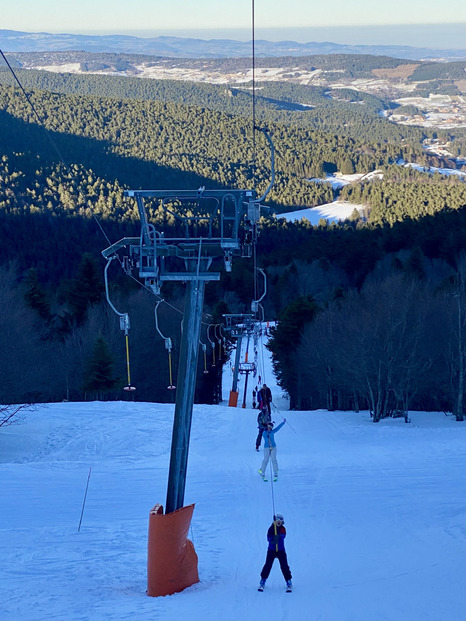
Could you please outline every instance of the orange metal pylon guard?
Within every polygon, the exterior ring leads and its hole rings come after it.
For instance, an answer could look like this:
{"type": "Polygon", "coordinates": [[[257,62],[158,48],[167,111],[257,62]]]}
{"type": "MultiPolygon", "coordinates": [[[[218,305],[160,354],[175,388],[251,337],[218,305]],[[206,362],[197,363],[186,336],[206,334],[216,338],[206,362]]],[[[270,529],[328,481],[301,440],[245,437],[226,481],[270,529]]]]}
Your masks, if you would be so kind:
{"type": "Polygon", "coordinates": [[[187,537],[194,509],[194,504],[189,505],[170,513],[163,515],[163,505],[157,503],[151,510],[149,514],[148,563],[147,594],[154,597],[169,595],[179,592],[199,581],[198,570],[198,558],[193,544],[187,537]]]}

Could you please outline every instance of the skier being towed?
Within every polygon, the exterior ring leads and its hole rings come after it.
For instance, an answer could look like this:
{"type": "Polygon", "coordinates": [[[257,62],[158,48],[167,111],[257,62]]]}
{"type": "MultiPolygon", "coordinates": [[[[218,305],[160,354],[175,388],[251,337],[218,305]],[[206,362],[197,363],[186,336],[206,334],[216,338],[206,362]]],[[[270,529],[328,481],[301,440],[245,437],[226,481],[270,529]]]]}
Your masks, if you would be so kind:
{"type": "Polygon", "coordinates": [[[263,478],[267,482],[266,474],[266,470],[269,459],[271,459],[274,473],[274,481],[277,481],[279,468],[276,456],[277,454],[277,447],[274,435],[282,428],[286,421],[286,418],[283,418],[283,422],[278,425],[274,430],[272,421],[267,424],[267,429],[263,431],[264,447],[264,456],[259,473],[263,478]]]}
{"type": "Polygon", "coordinates": [[[274,516],[274,520],[267,533],[268,547],[265,563],[260,574],[261,578],[258,590],[263,591],[267,579],[270,573],[275,558],[278,558],[281,570],[286,582],[287,592],[291,592],[292,586],[292,575],[288,564],[284,541],[286,534],[283,515],[278,513],[274,516]]]}

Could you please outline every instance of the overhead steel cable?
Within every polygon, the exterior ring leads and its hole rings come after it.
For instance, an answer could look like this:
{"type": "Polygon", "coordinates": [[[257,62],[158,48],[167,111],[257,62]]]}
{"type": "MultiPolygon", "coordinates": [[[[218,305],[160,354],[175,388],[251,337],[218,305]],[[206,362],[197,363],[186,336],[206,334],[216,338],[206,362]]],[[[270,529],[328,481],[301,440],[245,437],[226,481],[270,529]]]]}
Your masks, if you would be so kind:
{"type": "Polygon", "coordinates": [[[253,145],[252,154],[252,175],[253,187],[255,186],[256,168],[256,149],[255,134],[256,130],[255,111],[255,5],[254,0],[252,0],[252,141],[253,145]]]}
{"type": "MultiPolygon", "coordinates": [[[[256,131],[256,114],[255,105],[256,101],[255,94],[255,0],[252,0],[251,14],[252,28],[252,35],[251,39],[252,43],[252,137],[253,141],[252,156],[252,167],[253,187],[255,186],[256,180],[256,143],[255,139],[256,131]]],[[[256,259],[256,245],[254,241],[253,246],[253,274],[254,300],[257,300],[257,283],[256,266],[257,268],[256,259]]]]}
{"type": "MultiPolygon", "coordinates": [[[[5,62],[22,92],[30,106],[37,120],[38,124],[45,128],[45,124],[39,115],[31,99],[25,90],[15,72],[7,59],[4,54],[2,50],[0,50],[0,53],[5,62]]],[[[64,165],[68,169],[70,169],[68,165],[55,142],[52,139],[49,133],[47,132],[47,137],[53,147],[56,151],[58,155],[60,160],[64,165]]]]}

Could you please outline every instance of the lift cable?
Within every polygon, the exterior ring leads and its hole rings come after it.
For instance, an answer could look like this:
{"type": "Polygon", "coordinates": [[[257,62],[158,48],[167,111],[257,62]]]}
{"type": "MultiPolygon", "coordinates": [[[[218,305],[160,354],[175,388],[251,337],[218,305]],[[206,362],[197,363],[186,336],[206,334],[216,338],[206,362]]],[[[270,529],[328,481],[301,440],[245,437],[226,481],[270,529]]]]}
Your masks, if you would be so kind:
{"type": "MultiPolygon", "coordinates": [[[[45,127],[43,120],[39,115],[32,101],[22,85],[14,70],[5,56],[2,50],[0,50],[1,55],[23,94],[25,98],[29,104],[37,120],[39,125],[45,127]]],[[[51,137],[47,131],[47,137],[53,147],[56,151],[58,155],[60,160],[68,170],[69,167],[58,147],[51,137]]]]}
{"type": "Polygon", "coordinates": [[[256,125],[255,102],[255,9],[254,0],[252,0],[252,141],[253,145],[252,154],[252,168],[253,186],[255,186],[256,168],[256,146],[255,137],[256,125]]]}
{"type": "MultiPolygon", "coordinates": [[[[253,146],[252,158],[253,166],[253,186],[255,186],[256,178],[256,143],[255,139],[256,131],[256,105],[255,82],[255,2],[252,0],[252,13],[251,17],[252,25],[252,33],[251,37],[252,43],[252,124],[253,146]]],[[[256,244],[254,239],[253,241],[253,272],[254,276],[253,280],[254,284],[254,299],[257,299],[257,287],[255,273],[256,275],[256,244]]]]}

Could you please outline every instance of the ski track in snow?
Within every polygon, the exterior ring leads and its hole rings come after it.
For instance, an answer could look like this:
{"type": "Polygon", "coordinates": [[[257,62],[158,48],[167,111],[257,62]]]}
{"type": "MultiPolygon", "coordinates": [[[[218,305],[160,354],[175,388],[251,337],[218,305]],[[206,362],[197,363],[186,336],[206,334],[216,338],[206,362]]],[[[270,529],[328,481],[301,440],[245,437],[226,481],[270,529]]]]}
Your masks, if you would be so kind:
{"type": "MultiPolygon", "coordinates": [[[[157,501],[165,505],[174,405],[121,402],[48,404],[27,415],[22,423],[5,428],[0,432],[0,556],[2,560],[0,587],[0,621],[181,621],[315,621],[463,621],[465,617],[464,563],[465,543],[465,446],[464,425],[440,413],[411,413],[411,424],[396,418],[373,424],[368,412],[290,412],[269,368],[262,372],[274,395],[273,417],[278,425],[284,415],[288,422],[276,435],[280,471],[278,483],[263,482],[258,472],[264,454],[255,452],[257,410],[238,407],[194,405],[185,504],[196,503],[190,534],[199,558],[200,583],[170,597],[151,598],[146,596],[148,512],[157,501]],[[267,548],[266,534],[274,509],[285,514],[287,556],[293,574],[294,592],[288,595],[276,560],[263,594],[256,591],[267,548]],[[77,531],[90,466],[92,470],[81,530],[77,531]]],[[[225,369],[224,398],[231,387],[231,371],[225,369]]],[[[242,398],[243,378],[238,386],[242,398]]]]}

